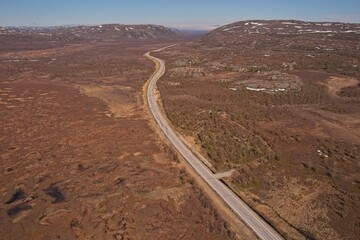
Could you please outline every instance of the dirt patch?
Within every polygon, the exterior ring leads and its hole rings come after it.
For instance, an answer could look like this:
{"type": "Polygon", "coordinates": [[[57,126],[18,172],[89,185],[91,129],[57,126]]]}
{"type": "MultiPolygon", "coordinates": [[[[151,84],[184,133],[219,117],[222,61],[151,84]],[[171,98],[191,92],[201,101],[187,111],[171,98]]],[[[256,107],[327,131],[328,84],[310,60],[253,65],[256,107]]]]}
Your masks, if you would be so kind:
{"type": "Polygon", "coordinates": [[[339,91],[345,88],[355,86],[360,83],[359,82],[357,79],[353,78],[348,78],[332,76],[327,80],[326,86],[328,87],[329,93],[333,95],[334,96],[338,96],[339,91]]]}
{"type": "Polygon", "coordinates": [[[138,103],[139,99],[136,99],[135,94],[135,90],[130,87],[114,86],[79,86],[82,93],[87,95],[87,96],[99,98],[107,104],[109,108],[110,113],[106,113],[110,117],[112,113],[116,117],[129,117],[135,114],[136,109],[137,111],[138,103]]]}

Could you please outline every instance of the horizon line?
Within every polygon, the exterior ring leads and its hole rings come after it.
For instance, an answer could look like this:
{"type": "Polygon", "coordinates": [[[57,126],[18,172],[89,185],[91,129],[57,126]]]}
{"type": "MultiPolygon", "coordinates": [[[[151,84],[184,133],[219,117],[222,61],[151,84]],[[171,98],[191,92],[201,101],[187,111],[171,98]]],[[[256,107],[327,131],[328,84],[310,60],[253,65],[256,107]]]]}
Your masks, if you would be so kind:
{"type": "Polygon", "coordinates": [[[193,25],[185,24],[174,24],[170,25],[151,23],[117,23],[113,22],[103,23],[82,23],[76,24],[78,23],[70,24],[57,24],[45,25],[34,23],[31,25],[0,25],[0,27],[10,27],[19,28],[23,27],[30,28],[38,28],[61,27],[66,27],[87,26],[113,25],[126,25],[130,26],[141,25],[152,25],[161,26],[173,29],[182,30],[199,30],[204,31],[209,30],[209,31],[223,26],[238,22],[249,21],[300,21],[304,22],[323,23],[332,23],[355,24],[360,24],[360,21],[358,22],[336,21],[332,20],[328,21],[320,20],[316,21],[312,21],[296,19],[248,19],[244,20],[240,20],[222,24],[197,24],[193,25]]]}

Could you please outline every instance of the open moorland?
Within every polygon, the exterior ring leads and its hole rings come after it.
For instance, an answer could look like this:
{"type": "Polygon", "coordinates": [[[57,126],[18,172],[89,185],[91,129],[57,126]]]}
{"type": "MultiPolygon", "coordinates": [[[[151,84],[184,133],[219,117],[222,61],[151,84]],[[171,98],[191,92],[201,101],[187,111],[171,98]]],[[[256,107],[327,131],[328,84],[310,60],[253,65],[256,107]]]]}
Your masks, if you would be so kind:
{"type": "MultiPolygon", "coordinates": [[[[76,41],[71,38],[59,38],[65,34],[48,32],[39,29],[37,33],[20,32],[4,28],[0,37],[0,224],[0,239],[229,239],[240,238],[223,219],[177,159],[172,150],[161,139],[154,129],[142,96],[143,86],[154,70],[154,64],[143,56],[144,52],[174,43],[174,39],[159,39],[151,32],[146,32],[148,37],[146,41],[143,33],[134,32],[120,40],[111,36],[111,41],[97,41],[98,35],[76,41]]],[[[135,26],[107,26],[119,34],[123,31],[141,31],[135,26]]],[[[71,33],[71,37],[83,35],[71,33]]],[[[94,27],[98,30],[106,27],[94,27]]]]}
{"type": "Polygon", "coordinates": [[[288,239],[356,239],[360,234],[360,69],[360,24],[316,23],[293,21],[245,21],[224,26],[215,30],[198,40],[181,44],[153,55],[166,61],[167,67],[165,75],[158,84],[164,109],[175,128],[210,161],[214,172],[225,172],[223,180],[270,223],[288,239]]]}

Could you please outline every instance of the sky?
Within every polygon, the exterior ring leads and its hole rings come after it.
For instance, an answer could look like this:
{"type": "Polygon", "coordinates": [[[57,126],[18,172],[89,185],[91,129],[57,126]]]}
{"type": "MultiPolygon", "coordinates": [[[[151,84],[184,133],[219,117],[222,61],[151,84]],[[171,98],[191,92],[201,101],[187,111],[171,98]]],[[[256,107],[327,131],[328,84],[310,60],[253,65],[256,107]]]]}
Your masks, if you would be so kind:
{"type": "Polygon", "coordinates": [[[152,23],[176,28],[193,29],[210,29],[217,26],[243,20],[276,19],[290,19],[310,21],[335,21],[360,23],[360,0],[253,0],[169,0],[52,0],[0,0],[0,26],[44,26],[67,25],[88,25],[112,23],[133,24],[152,23]]]}

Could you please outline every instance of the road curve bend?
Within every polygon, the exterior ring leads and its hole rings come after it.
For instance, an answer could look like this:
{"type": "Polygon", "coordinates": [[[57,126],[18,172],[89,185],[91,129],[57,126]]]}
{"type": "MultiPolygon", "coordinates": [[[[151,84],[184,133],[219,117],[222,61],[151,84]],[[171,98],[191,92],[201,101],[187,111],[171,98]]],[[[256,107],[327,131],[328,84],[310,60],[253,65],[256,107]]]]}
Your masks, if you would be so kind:
{"type": "MultiPolygon", "coordinates": [[[[166,117],[162,115],[155,94],[157,81],[162,77],[165,72],[165,62],[161,59],[156,58],[150,55],[150,51],[144,55],[156,63],[156,70],[152,77],[150,78],[146,89],[148,106],[159,127],[178,151],[188,162],[203,179],[220,197],[233,211],[237,216],[251,228],[260,239],[267,240],[283,240],[282,236],[242,200],[230,189],[218,179],[214,175],[196,156],[180,139],[175,132],[170,126],[166,117]]],[[[166,48],[153,51],[156,52],[160,51],[166,48]]]]}

